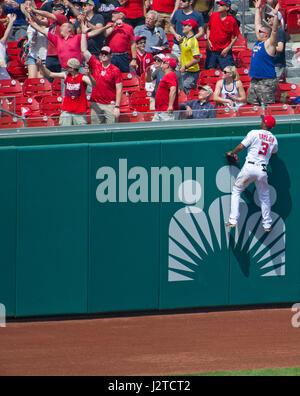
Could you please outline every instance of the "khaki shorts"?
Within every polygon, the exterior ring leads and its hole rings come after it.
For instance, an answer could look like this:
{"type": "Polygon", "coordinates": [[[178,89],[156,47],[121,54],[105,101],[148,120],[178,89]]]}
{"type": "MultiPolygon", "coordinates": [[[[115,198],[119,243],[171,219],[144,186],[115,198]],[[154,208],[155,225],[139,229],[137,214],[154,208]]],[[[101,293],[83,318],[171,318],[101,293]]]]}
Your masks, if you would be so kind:
{"type": "Polygon", "coordinates": [[[75,125],[73,126],[87,125],[87,119],[86,114],[76,114],[63,111],[60,116],[59,125],[62,126],[70,126],[75,125]]]}
{"type": "Polygon", "coordinates": [[[158,27],[162,27],[165,31],[166,34],[171,34],[170,28],[171,24],[171,13],[168,13],[158,12],[159,18],[156,25],[158,27]]]}
{"type": "Polygon", "coordinates": [[[91,124],[96,125],[104,123],[109,124],[114,124],[116,121],[114,114],[114,110],[115,106],[113,105],[102,104],[94,102],[91,102],[91,124]]]}

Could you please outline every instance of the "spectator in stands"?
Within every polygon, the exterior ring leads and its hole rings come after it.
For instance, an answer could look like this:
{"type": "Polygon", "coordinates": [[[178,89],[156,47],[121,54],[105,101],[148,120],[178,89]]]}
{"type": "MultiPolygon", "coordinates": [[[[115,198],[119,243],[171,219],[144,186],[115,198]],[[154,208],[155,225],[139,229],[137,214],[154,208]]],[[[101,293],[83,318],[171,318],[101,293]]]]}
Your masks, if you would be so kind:
{"type": "Polygon", "coordinates": [[[120,7],[120,2],[119,4],[118,0],[101,0],[97,2],[95,10],[97,11],[95,12],[103,16],[105,23],[105,25],[110,22],[111,22],[112,18],[112,13],[113,15],[114,10],[120,7]]]}
{"type": "Polygon", "coordinates": [[[185,112],[181,114],[180,119],[201,119],[216,118],[217,111],[214,105],[209,102],[210,99],[213,94],[213,91],[211,87],[207,85],[208,86],[202,86],[198,87],[199,91],[199,100],[193,100],[184,104],[180,104],[180,110],[185,111],[185,112]]]}
{"type": "Polygon", "coordinates": [[[67,72],[57,73],[52,72],[44,66],[42,61],[38,59],[37,63],[41,71],[49,78],[56,78],[65,80],[65,91],[64,100],[62,106],[62,112],[60,118],[60,126],[83,125],[87,125],[87,120],[86,116],[88,105],[86,91],[87,86],[91,86],[92,83],[89,77],[79,72],[81,64],[78,59],[72,58],[67,61],[67,72]]]}
{"type": "Polygon", "coordinates": [[[8,24],[9,21],[5,13],[4,12],[4,3],[0,4],[0,39],[2,39],[6,30],[6,28],[8,24]]]}
{"type": "Polygon", "coordinates": [[[140,36],[144,36],[147,38],[145,51],[152,53],[152,55],[156,55],[158,53],[169,49],[169,45],[168,40],[166,34],[162,28],[156,26],[158,19],[158,13],[155,11],[149,11],[146,16],[146,21],[145,25],[139,26],[135,28],[134,33],[136,37],[140,36]]]}
{"type": "Polygon", "coordinates": [[[154,122],[165,121],[171,121],[175,120],[175,115],[174,111],[179,110],[178,97],[179,97],[178,80],[175,71],[177,64],[176,60],[171,58],[165,58],[162,64],[162,68],[164,75],[159,84],[155,99],[155,107],[156,113],[153,119],[154,122]]]}
{"type": "Polygon", "coordinates": [[[17,17],[14,23],[14,25],[9,38],[9,41],[17,41],[21,38],[25,36],[26,36],[27,28],[28,26],[24,15],[20,8],[21,4],[25,4],[25,0],[4,0],[4,4],[5,6],[4,10],[6,14],[15,14],[17,17]]]}
{"type": "Polygon", "coordinates": [[[235,62],[233,57],[232,48],[238,39],[240,32],[237,22],[229,13],[231,5],[231,0],[221,0],[217,2],[218,11],[212,14],[207,29],[207,43],[208,47],[207,50],[206,69],[216,69],[219,64],[222,70],[227,66],[235,66],[235,62]]]}
{"type": "MultiPolygon", "coordinates": [[[[286,71],[286,56],[285,51],[287,39],[286,38],[286,34],[284,30],[280,27],[278,31],[278,43],[276,49],[276,53],[274,61],[276,74],[278,81],[278,82],[285,73],[286,71]]],[[[274,20],[275,16],[273,12],[265,15],[266,20],[272,28],[274,24],[274,20]]]]}
{"type": "Polygon", "coordinates": [[[183,88],[184,92],[188,95],[191,90],[196,88],[200,73],[200,69],[199,64],[201,58],[198,41],[196,37],[196,33],[198,30],[198,24],[195,20],[191,19],[182,22],[183,26],[183,34],[185,37],[180,45],[181,49],[181,70],[183,82],[183,88]]]}
{"type": "Polygon", "coordinates": [[[137,67],[136,74],[140,77],[142,74],[146,72],[147,68],[153,64],[154,62],[153,55],[150,53],[145,51],[146,43],[146,37],[144,36],[140,36],[136,38],[137,50],[137,67]]]}
{"type": "Polygon", "coordinates": [[[241,22],[238,18],[237,20],[237,14],[239,10],[239,8],[236,4],[232,4],[231,7],[230,11],[229,12],[231,16],[233,16],[237,23],[239,28],[240,28],[241,24],[241,22]]]}
{"type": "Polygon", "coordinates": [[[125,23],[129,24],[130,25],[134,28],[145,24],[145,13],[144,0],[126,0],[125,2],[121,0],[121,3],[125,3],[122,6],[126,12],[126,16],[125,23]]]}
{"type": "Polygon", "coordinates": [[[126,16],[126,12],[123,8],[119,8],[114,10],[112,16],[112,23],[108,24],[107,27],[108,29],[105,34],[106,38],[106,45],[110,47],[113,53],[113,56],[111,62],[121,70],[121,72],[126,73],[130,71],[130,67],[136,69],[137,63],[137,51],[134,32],[133,28],[129,25],[124,22],[126,16]],[[128,52],[129,48],[131,48],[132,59],[131,62],[128,52]]]}
{"type": "Polygon", "coordinates": [[[272,11],[275,15],[272,28],[262,25],[261,8],[261,0],[255,0],[255,27],[256,35],[258,40],[253,48],[249,75],[252,79],[249,88],[247,102],[250,104],[266,105],[275,103],[275,100],[278,84],[276,76],[275,65],[274,60],[278,43],[278,29],[279,23],[277,15],[279,7],[279,5],[272,11]]]}
{"type": "Polygon", "coordinates": [[[8,24],[5,32],[3,37],[0,40],[0,80],[6,79],[10,79],[10,75],[8,73],[6,69],[7,65],[6,62],[6,49],[8,40],[10,35],[13,28],[14,23],[17,18],[16,14],[10,14],[7,16],[8,22],[8,24]]]}
{"type": "MultiPolygon", "coordinates": [[[[277,6],[278,2],[278,0],[266,0],[266,3],[264,7],[263,8],[263,13],[262,13],[264,21],[265,20],[267,20],[266,15],[272,13],[272,10],[277,6]]],[[[285,29],[285,26],[284,19],[280,11],[278,11],[278,15],[279,25],[282,29],[285,29]]]]}
{"type": "MultiPolygon", "coordinates": [[[[48,42],[47,38],[42,34],[38,32],[30,26],[29,26],[27,30],[28,43],[29,50],[27,58],[25,64],[28,69],[28,78],[39,78],[43,77],[38,68],[37,63],[37,59],[40,58],[45,65],[46,63],[47,54],[48,46],[48,42]]],[[[47,23],[47,19],[38,15],[36,18],[36,22],[40,25],[47,23]]]]}
{"type": "MultiPolygon", "coordinates": [[[[47,27],[49,27],[49,32],[55,35],[60,35],[60,28],[63,24],[68,23],[68,19],[64,14],[66,10],[65,6],[62,4],[54,4],[54,7],[44,7],[40,10],[32,8],[27,8],[27,10],[33,18],[36,16],[46,17],[48,20],[47,27]],[[49,8],[51,12],[47,11],[49,8]]],[[[51,71],[57,73],[61,72],[62,68],[58,57],[57,50],[56,46],[49,41],[48,44],[48,49],[46,61],[46,67],[51,71]]]]}
{"type": "Polygon", "coordinates": [[[246,100],[246,94],[242,83],[239,78],[239,75],[235,66],[227,66],[223,71],[223,79],[217,82],[214,94],[214,101],[218,104],[230,107],[236,110],[241,106],[245,104],[246,100]]]}
{"type": "Polygon", "coordinates": [[[183,35],[183,26],[182,22],[189,20],[195,20],[197,23],[197,31],[195,30],[195,34],[196,40],[203,36],[204,32],[204,20],[202,14],[201,14],[193,9],[193,0],[180,0],[180,5],[181,9],[176,11],[173,16],[171,20],[171,25],[170,30],[174,37],[174,45],[172,49],[172,53],[173,53],[180,57],[181,51],[180,45],[182,44],[184,38],[183,35]]]}
{"type": "MultiPolygon", "coordinates": [[[[78,34],[82,33],[81,32],[81,23],[84,21],[91,30],[92,31],[104,27],[105,24],[104,19],[101,15],[94,13],[95,8],[95,4],[93,0],[83,0],[81,4],[83,13],[81,14],[78,10],[74,9],[74,13],[78,20],[75,24],[75,28],[78,34]]],[[[93,38],[88,41],[88,49],[91,54],[97,56],[104,45],[105,39],[104,34],[100,34],[93,38]]]]}
{"type": "Polygon", "coordinates": [[[207,25],[212,14],[214,10],[215,4],[215,0],[195,0],[194,5],[194,10],[201,13],[203,17],[204,21],[204,24],[207,25]]]}
{"type": "MultiPolygon", "coordinates": [[[[81,46],[83,55],[87,63],[89,76],[93,84],[93,90],[91,98],[91,120],[92,124],[100,124],[105,122],[108,124],[112,124],[116,122],[120,115],[120,107],[122,95],[123,83],[122,75],[120,71],[116,66],[112,64],[112,50],[108,47],[103,47],[100,52],[100,61],[88,51],[86,36],[84,33],[82,36],[81,46]]],[[[83,33],[86,31],[84,26],[82,26],[83,33]]]]}
{"type": "Polygon", "coordinates": [[[171,18],[174,12],[178,9],[179,5],[179,0],[153,0],[152,5],[152,10],[157,11],[158,13],[159,18],[158,16],[157,26],[163,28],[167,35],[168,34],[172,34],[171,29],[171,18]]]}

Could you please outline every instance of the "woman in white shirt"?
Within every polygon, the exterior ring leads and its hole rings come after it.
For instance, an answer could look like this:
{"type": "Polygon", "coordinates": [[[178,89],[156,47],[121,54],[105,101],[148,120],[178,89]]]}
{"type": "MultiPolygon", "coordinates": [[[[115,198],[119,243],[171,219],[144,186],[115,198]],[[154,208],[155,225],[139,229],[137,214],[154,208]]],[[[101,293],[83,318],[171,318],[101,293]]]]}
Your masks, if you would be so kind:
{"type": "Polygon", "coordinates": [[[217,82],[214,94],[214,101],[219,105],[227,106],[232,108],[237,109],[242,106],[246,103],[246,94],[242,83],[240,80],[239,75],[237,71],[235,66],[227,66],[223,71],[223,79],[217,82]]]}
{"type": "Polygon", "coordinates": [[[15,14],[8,14],[7,18],[8,18],[9,22],[6,30],[3,37],[0,41],[0,80],[6,79],[10,79],[11,78],[9,74],[6,69],[7,66],[6,61],[6,54],[7,42],[13,27],[15,21],[17,17],[15,14]]]}

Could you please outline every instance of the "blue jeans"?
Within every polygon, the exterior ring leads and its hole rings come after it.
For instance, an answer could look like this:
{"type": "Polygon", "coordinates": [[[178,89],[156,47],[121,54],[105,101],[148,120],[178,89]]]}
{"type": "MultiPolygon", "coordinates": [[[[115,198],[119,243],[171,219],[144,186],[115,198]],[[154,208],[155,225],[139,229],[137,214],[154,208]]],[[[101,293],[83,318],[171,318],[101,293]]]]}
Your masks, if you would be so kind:
{"type": "Polygon", "coordinates": [[[130,62],[128,53],[127,53],[120,55],[116,55],[114,54],[111,61],[112,64],[119,68],[122,73],[128,73],[130,72],[130,68],[129,64],[130,62]]]}

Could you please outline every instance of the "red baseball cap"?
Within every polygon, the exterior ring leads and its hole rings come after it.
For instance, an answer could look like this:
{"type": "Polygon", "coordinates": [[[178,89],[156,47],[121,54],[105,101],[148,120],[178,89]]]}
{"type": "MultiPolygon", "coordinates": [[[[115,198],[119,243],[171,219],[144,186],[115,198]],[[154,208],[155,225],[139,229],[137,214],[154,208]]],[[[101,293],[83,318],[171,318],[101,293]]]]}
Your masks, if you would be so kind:
{"type": "Polygon", "coordinates": [[[144,39],[147,39],[147,37],[145,36],[137,36],[135,40],[137,44],[140,40],[144,39]]]}
{"type": "Polygon", "coordinates": [[[112,11],[112,13],[122,13],[126,16],[125,17],[127,16],[127,12],[123,7],[119,7],[112,11]]]}
{"type": "Polygon", "coordinates": [[[163,62],[170,64],[168,65],[175,70],[177,66],[177,63],[175,59],[171,58],[165,58],[164,57],[163,62]]]}
{"type": "Polygon", "coordinates": [[[192,26],[194,30],[198,29],[198,25],[197,21],[196,21],[192,19],[189,19],[185,21],[180,22],[184,25],[188,25],[192,26]]]}
{"type": "Polygon", "coordinates": [[[272,115],[268,115],[266,116],[262,115],[261,117],[263,122],[264,122],[269,129],[273,129],[276,125],[276,120],[272,115]]]}

